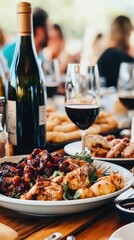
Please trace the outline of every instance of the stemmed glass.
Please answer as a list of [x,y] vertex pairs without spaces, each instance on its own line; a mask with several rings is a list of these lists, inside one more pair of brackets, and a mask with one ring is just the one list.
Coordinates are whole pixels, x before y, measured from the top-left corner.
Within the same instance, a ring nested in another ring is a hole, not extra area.
[[100,108],[99,89],[99,82],[98,80],[99,78],[97,65],[93,66],[85,66],[77,64],[69,64],[68,66],[65,87],[65,109],[67,114],[70,119],[76,126],[80,128],[82,135],[82,151],[86,151],[85,144],[85,139],[86,131],[94,122],[99,113]]
[[118,85],[117,83],[118,90],[118,94],[120,102],[128,109],[128,115],[130,119],[134,113],[134,63],[122,63],[120,67],[119,74]]
[[46,81],[47,95],[48,98],[53,98],[53,97],[57,92],[58,87],[60,83],[60,77],[61,79],[59,65],[59,60],[57,59],[53,59],[52,61],[43,65],[43,68],[45,76]]

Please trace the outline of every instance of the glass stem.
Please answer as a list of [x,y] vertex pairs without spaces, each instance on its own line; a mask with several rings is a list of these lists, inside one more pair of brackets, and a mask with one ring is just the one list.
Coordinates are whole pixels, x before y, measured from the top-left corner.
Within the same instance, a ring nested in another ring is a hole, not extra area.
[[82,138],[82,151],[86,151],[86,141],[85,140],[86,130],[81,130]]

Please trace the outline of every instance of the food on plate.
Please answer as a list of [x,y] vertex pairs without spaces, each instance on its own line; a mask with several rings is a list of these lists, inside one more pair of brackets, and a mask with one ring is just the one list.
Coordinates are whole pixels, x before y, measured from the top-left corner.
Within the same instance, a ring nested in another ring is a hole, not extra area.
[[120,157],[122,152],[127,146],[128,145],[124,142],[120,142],[116,144],[115,144],[107,154],[106,157],[109,158],[116,158]]
[[39,149],[35,149],[31,154],[21,160],[17,163],[3,161],[0,165],[0,193],[5,195],[9,197],[27,200],[53,201],[64,200],[69,200],[95,197],[112,193],[121,189],[125,186],[124,179],[122,175],[118,172],[114,172],[108,173],[106,169],[96,168],[90,155],[86,153],[77,154],[74,157],[70,156],[63,156],[56,153],[50,153],[46,150],[42,151]]
[[105,157],[110,149],[111,149],[111,145],[109,141],[106,140],[103,136],[99,135],[86,135],[86,145],[88,148],[89,149],[90,149],[92,156],[96,156],[94,157],[98,156]]
[[122,153],[122,157],[127,158],[134,157],[134,143],[130,142],[127,146],[123,151]]
[[32,199],[37,200],[50,200],[48,201],[55,200],[62,200],[63,198],[63,188],[60,184],[56,183],[49,179],[44,180],[44,178],[40,176],[37,177],[36,183],[28,192],[21,196],[21,199],[32,200]]
[[[66,113],[59,112],[50,107],[47,107],[47,117],[46,128],[47,132],[46,137],[47,135],[47,142],[51,142],[56,143],[64,142],[81,138],[81,132],[75,124],[71,122],[71,121],[66,114]],[[113,117],[111,113],[106,113],[108,112],[101,111],[96,121],[91,127],[87,129],[87,134],[97,134],[104,133],[113,129],[117,128],[118,126],[117,120]]]
[[116,190],[115,186],[109,181],[104,180],[100,180],[94,184],[90,187],[90,189],[93,193],[95,196],[100,196],[109,194],[115,192]]
[[114,135],[109,135],[105,137],[98,135],[93,135],[90,134],[86,135],[86,145],[91,152],[91,154],[93,157],[97,157],[102,158],[102,157],[111,158],[118,158],[122,157],[123,158],[133,158],[134,156],[134,143],[131,142],[130,139],[126,138],[122,139],[116,139]]
[[89,176],[93,171],[94,170],[92,166],[91,167],[88,163],[82,166],[83,167],[78,167],[78,168],[66,174],[65,178],[64,180],[70,190],[75,190],[73,191],[80,189],[82,187],[88,187],[90,184]]
[[101,148],[107,149],[111,149],[111,145],[103,136],[99,135],[86,135],[86,144],[88,145],[89,149],[96,148],[99,146]]
[[78,194],[80,199],[89,198],[95,197],[94,193],[92,192],[90,188],[83,187],[81,188],[78,190],[77,190],[76,194]]

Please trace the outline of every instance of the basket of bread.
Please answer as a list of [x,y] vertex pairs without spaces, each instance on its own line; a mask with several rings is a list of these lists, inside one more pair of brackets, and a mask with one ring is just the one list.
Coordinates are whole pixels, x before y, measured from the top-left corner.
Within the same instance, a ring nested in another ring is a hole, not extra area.
[[[70,141],[78,139],[82,138],[81,137],[81,132],[77,126],[73,123],[72,123],[65,112],[59,112],[55,110],[55,109],[51,107],[47,107],[47,119],[46,128],[47,132],[46,137],[47,135],[47,142],[56,143],[61,143]],[[112,114],[107,112],[101,111],[97,119],[93,125],[91,127],[87,129],[87,134],[103,134],[118,128],[118,123],[116,119]]]

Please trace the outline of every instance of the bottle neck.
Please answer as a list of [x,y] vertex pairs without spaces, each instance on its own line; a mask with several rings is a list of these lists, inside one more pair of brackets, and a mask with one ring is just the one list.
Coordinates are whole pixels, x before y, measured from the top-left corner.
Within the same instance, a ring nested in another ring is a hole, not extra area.
[[17,32],[19,36],[30,36],[32,32],[32,24],[31,17],[31,13],[27,13],[23,12],[25,13],[21,12],[23,13],[18,13],[17,16]]
[[23,55],[26,50],[26,54],[30,54],[30,52],[33,52],[36,58],[37,58],[33,36],[33,28],[32,24],[31,13],[29,12],[22,12],[17,14],[17,36],[18,34],[17,41],[17,52],[19,48],[20,49],[21,49],[23,53]]

